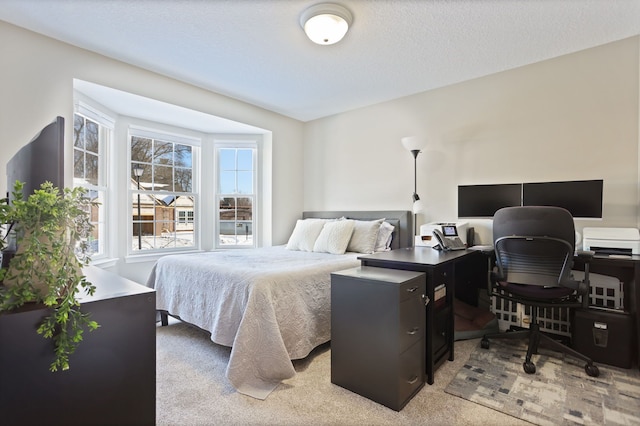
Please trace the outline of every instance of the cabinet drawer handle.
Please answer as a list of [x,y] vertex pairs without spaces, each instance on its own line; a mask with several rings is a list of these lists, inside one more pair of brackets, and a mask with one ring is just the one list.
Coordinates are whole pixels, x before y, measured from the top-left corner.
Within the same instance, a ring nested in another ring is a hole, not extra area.
[[408,384],[412,385],[412,384],[416,383],[417,379],[418,381],[418,376],[413,376],[409,381],[408,379]]
[[411,335],[415,335],[420,329],[419,327],[415,327],[412,329],[407,331],[407,334]]
[[407,288],[406,291],[412,293],[416,291],[417,289],[418,291],[418,286],[413,286],[415,287]]

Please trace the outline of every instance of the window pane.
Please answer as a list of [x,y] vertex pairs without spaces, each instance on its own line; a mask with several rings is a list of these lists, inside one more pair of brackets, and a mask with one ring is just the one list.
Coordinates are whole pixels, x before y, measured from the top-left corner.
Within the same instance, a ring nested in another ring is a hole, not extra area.
[[240,221],[251,221],[253,218],[253,211],[252,200],[253,199],[249,198],[242,197],[237,199],[237,219]]
[[237,153],[238,162],[237,167],[238,170],[253,170],[253,151],[246,149],[239,149]]
[[84,172],[85,168],[84,161],[84,151],[79,150],[74,148],[74,178],[84,179]]
[[176,209],[178,216],[178,222],[176,230],[181,232],[188,231],[193,231],[194,213],[194,201],[193,197],[178,197],[176,201]]
[[236,193],[235,182],[236,173],[232,171],[223,171],[219,173],[219,193]]
[[165,233],[161,238],[156,238],[156,248],[165,249],[169,249],[178,247],[179,245],[176,239],[174,234],[169,233]]
[[134,194],[132,202],[133,209],[132,214],[133,224],[133,228],[134,244],[134,249],[141,249],[142,247],[143,234],[148,236],[148,228],[146,233],[142,223],[142,219],[149,216],[150,211],[152,219],[153,206],[149,207],[149,198],[145,195]]
[[153,167],[154,172],[153,179],[153,190],[160,190],[173,191],[173,168],[166,166],[158,166]]
[[[255,190],[254,186],[255,172],[254,168],[255,147],[249,148],[231,147],[229,148],[218,148],[218,169],[216,174],[218,181],[218,193],[230,195],[220,198],[218,223],[219,225],[218,246],[254,246],[253,229],[253,206]],[[231,196],[231,194],[244,196]]]
[[235,154],[235,149],[219,149],[219,166],[220,170],[225,171],[234,170],[236,169]]
[[249,194],[253,193],[253,172],[238,171],[238,187],[236,192],[242,194]]
[[137,162],[142,162],[151,163],[152,157],[152,140],[145,138],[141,138],[133,136],[131,143],[131,160]]
[[175,190],[183,192],[192,192],[192,170],[184,168],[179,168],[175,167]]
[[110,130],[102,126],[98,122],[90,120],[79,114],[74,113],[74,147],[73,151],[74,161],[73,166],[74,186],[79,186],[87,189],[87,195],[96,205],[89,206],[90,221],[93,226],[90,236],[87,241],[94,255],[102,255],[107,251],[106,242],[106,220],[105,216],[106,204],[104,177],[100,175],[100,170],[107,166],[107,158],[101,155],[101,146],[105,146],[110,136]]
[[[195,198],[191,196],[180,195],[186,192],[193,192],[193,146],[154,139],[132,138],[132,171],[135,166],[142,166],[143,174],[140,178],[141,191],[155,191],[151,193],[145,193],[143,199],[148,202],[149,215],[143,214],[140,230],[142,235],[133,234],[133,250],[158,249],[156,250],[189,247],[194,247],[194,224]],[[135,214],[132,220],[134,230],[138,229]],[[134,156],[134,141],[139,157]],[[132,189],[136,194],[137,186]]]
[[87,153],[86,156],[86,175],[85,177],[88,182],[93,185],[98,185],[98,157],[99,156]]
[[175,149],[175,166],[180,167],[192,168],[192,147],[187,145],[176,144]]
[[99,128],[98,124],[90,120],[86,120],[85,139],[85,149],[93,153],[98,153],[99,145]]
[[169,165],[173,165],[173,143],[157,141],[156,139],[155,144],[153,162],[158,164]]
[[194,246],[194,214],[195,208],[194,197],[179,196],[175,194],[168,194],[164,192],[140,195],[140,217],[138,217],[138,194],[134,194],[132,200],[133,211],[131,216],[133,225],[132,246],[133,251],[154,249],[187,248]]
[[94,227],[88,242],[93,253],[104,253],[104,242],[100,237],[101,235],[105,235],[104,224],[104,211],[105,199],[103,191],[89,191],[87,195],[90,197],[91,201],[98,204],[91,205],[90,210],[90,220]]
[[76,114],[74,117],[74,147],[84,148],[84,118],[81,116]]
[[138,163],[132,163],[131,172],[131,178],[135,182],[137,181],[137,177],[135,176],[134,171],[137,167],[142,169],[142,173],[140,176],[141,189],[146,188],[151,186],[143,184],[145,182],[151,182],[151,166],[149,165]]
[[[220,203],[221,219],[231,219],[235,220],[235,201],[236,201],[234,197],[220,197]],[[232,212],[229,217],[229,213],[223,215],[222,213],[223,211]]]
[[246,197],[223,197],[220,198],[219,213],[219,222],[220,226],[219,233],[219,246],[244,245],[253,245],[253,204],[252,198]]
[[236,221],[235,198],[221,197],[219,205],[219,245],[236,245],[236,232],[235,227]]

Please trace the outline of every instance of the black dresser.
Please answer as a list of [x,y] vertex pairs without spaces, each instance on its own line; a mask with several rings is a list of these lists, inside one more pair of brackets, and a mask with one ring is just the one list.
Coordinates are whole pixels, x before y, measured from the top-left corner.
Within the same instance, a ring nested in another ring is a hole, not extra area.
[[83,340],[70,358],[70,370],[50,373],[49,366],[53,359],[53,342],[36,333],[37,324],[49,313],[43,306],[33,305],[17,311],[0,314],[0,425],[155,425],[156,359],[155,291],[151,289],[96,267],[88,267],[84,270],[88,280],[97,287],[94,296],[81,295],[81,311],[88,313],[100,326],[97,330],[84,333]]

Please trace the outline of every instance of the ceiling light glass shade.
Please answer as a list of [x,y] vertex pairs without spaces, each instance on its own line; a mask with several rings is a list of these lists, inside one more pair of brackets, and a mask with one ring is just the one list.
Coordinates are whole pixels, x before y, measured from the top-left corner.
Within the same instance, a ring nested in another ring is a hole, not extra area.
[[425,146],[425,140],[419,137],[415,136],[410,136],[401,138],[402,145],[409,151],[422,151]]
[[348,30],[352,20],[352,16],[349,10],[337,4],[324,3],[313,6],[303,12],[300,18],[300,23],[310,40],[317,44],[328,45],[336,43],[342,39]]
[[413,213],[415,214],[422,213],[424,210],[425,212],[425,206],[424,202],[420,199],[419,199],[415,201],[414,202],[412,208]]

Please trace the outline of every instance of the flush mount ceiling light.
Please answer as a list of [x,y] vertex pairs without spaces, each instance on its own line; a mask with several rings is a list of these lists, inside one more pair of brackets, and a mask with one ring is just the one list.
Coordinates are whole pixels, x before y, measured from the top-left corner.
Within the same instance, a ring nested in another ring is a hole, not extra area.
[[344,7],[336,4],[328,3],[323,3],[312,6],[304,11],[300,18],[300,24],[311,41],[318,44],[325,45],[335,44],[343,38],[352,22],[352,15],[350,11]]

